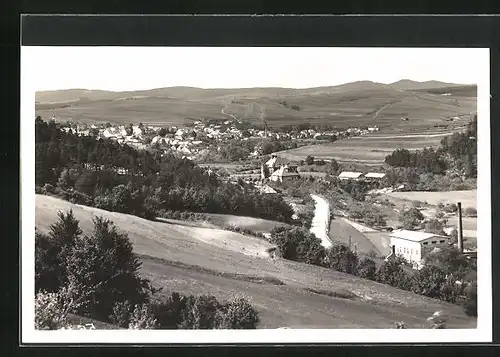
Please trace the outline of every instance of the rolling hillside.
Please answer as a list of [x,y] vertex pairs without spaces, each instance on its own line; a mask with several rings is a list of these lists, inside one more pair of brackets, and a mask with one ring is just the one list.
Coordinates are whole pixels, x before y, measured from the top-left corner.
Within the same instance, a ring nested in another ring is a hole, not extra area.
[[[426,129],[451,117],[475,111],[476,101],[474,93],[452,97],[426,92],[407,91],[398,88],[396,84],[388,85],[367,81],[360,81],[337,86],[302,89],[277,88],[208,89],[185,87],[176,87],[126,92],[118,92],[77,89],[41,92],[36,92],[36,114],[48,119],[54,115],[57,120],[71,120],[85,122],[142,123],[171,125],[176,124],[185,124],[196,120],[229,118],[233,114],[239,119],[261,124],[261,117],[265,118],[270,127],[304,122],[319,123],[329,123],[341,128],[360,125],[376,125],[380,127],[401,126],[401,117],[409,117],[410,121],[405,123],[404,128],[409,126],[421,129]],[[426,85],[436,88],[436,83],[420,83],[419,88]],[[451,86],[444,82],[442,86]]]
[[466,316],[460,307],[423,297],[387,286],[330,270],[280,259],[270,259],[265,252],[271,245],[266,241],[216,229],[193,227],[145,220],[134,216],[104,211],[94,208],[77,205],[52,197],[36,195],[36,228],[46,232],[51,223],[55,221],[59,210],[68,211],[71,207],[84,232],[88,233],[92,228],[92,216],[101,215],[114,221],[119,230],[126,232],[143,262],[142,274],[152,280],[155,285],[163,287],[165,295],[175,291],[200,294],[209,293],[221,299],[226,299],[237,293],[245,295],[258,310],[261,316],[260,328],[294,327],[341,328],[394,328],[394,322],[403,320],[409,328],[427,328],[426,318],[439,309],[449,315],[449,328],[474,328],[477,320]]

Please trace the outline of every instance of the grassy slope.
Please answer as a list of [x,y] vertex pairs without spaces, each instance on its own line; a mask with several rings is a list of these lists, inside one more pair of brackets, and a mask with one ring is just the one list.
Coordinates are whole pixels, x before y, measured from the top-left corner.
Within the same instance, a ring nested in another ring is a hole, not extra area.
[[[409,116],[414,119],[410,122],[406,122],[403,128],[427,126],[433,123],[441,122],[443,118],[461,113],[466,114],[475,109],[475,98],[452,98],[426,93],[417,93],[398,90],[385,85],[371,82],[357,82],[339,86],[295,90],[286,88],[210,89],[179,87],[130,92],[114,92],[77,90],[42,92],[36,93],[37,107],[36,114],[47,118],[53,115],[62,120],[72,119],[80,121],[97,122],[107,121],[120,123],[141,122],[155,124],[180,124],[204,118],[229,118],[221,110],[260,124],[260,107],[265,108],[268,126],[299,123],[305,120],[314,123],[331,123],[341,127],[376,124],[380,126],[399,125],[401,116]],[[375,113],[387,105],[387,107],[374,119]],[[291,105],[299,105],[300,111],[291,109]],[[283,101],[287,102],[288,106],[282,105]],[[129,98],[126,100],[116,100],[120,98]]]
[[[92,228],[91,219],[93,215],[101,215],[114,221],[119,229],[128,233],[136,252],[143,255],[143,274],[151,279],[156,285],[164,287],[165,294],[175,290],[187,293],[211,293],[222,299],[237,293],[246,295],[258,309],[262,318],[261,328],[288,326],[346,328],[353,327],[392,328],[394,321],[404,320],[410,327],[422,328],[427,326],[425,319],[437,310],[441,310],[450,316],[450,327],[475,327],[476,320],[465,316],[460,307],[425,298],[384,285],[325,269],[280,259],[272,260],[263,256],[268,244],[262,240],[213,229],[189,227],[145,220],[137,217],[77,205],[52,197],[36,195],[36,226],[44,232],[54,220],[58,210],[66,211],[72,208],[85,233]],[[348,291],[358,296],[355,300],[329,297],[304,290],[313,289],[337,292]],[[283,281],[284,285],[277,285],[271,282],[249,282],[248,275]]]

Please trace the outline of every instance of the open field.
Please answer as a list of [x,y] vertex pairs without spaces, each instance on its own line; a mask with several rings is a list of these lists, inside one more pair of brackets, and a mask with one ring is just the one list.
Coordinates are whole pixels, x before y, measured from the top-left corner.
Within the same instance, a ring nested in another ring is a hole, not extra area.
[[438,147],[443,137],[453,133],[448,131],[447,132],[424,134],[392,135],[380,135],[372,134],[367,136],[355,137],[339,140],[332,143],[307,146],[275,153],[278,155],[293,160],[303,160],[310,155],[316,158],[331,159],[333,158],[339,162],[344,162],[348,163],[352,162],[361,163],[367,165],[381,165],[387,155],[391,154],[396,148],[404,148],[412,150],[419,149],[426,147]]
[[[142,123],[162,125],[179,125],[209,118],[229,119],[234,116],[239,119],[247,120],[255,124],[261,124],[261,110],[265,110],[265,117],[269,127],[307,122],[315,124],[328,123],[343,128],[362,125],[377,125],[382,128],[405,132],[414,129],[420,131],[432,129],[432,125],[447,123],[445,119],[462,114],[468,114],[475,111],[476,99],[471,90],[470,97],[460,96],[456,97],[397,89],[387,85],[365,81],[330,87],[302,89],[278,88],[208,89],[182,87],[163,88],[143,91],[125,92],[90,91],[79,89],[43,92],[36,92],[36,114],[48,119],[54,114],[57,120],[70,120],[84,122]],[[408,117],[410,121],[402,122],[400,117]]]
[[360,232],[342,219],[342,218],[337,217],[331,220],[330,225],[329,235],[332,241],[337,241],[345,244],[349,244],[349,236],[351,239],[351,247],[354,251],[354,247],[356,247],[356,251],[361,254],[367,254],[373,251],[378,255],[382,254],[372,242],[368,239],[367,239],[366,235]]
[[184,293],[210,293],[221,299],[227,298],[236,293],[245,294],[259,311],[261,318],[261,328],[293,327],[368,328],[394,328],[394,322],[403,320],[409,328],[427,328],[426,318],[436,311],[441,310],[449,317],[449,328],[475,328],[476,320],[465,315],[460,307],[420,296],[384,285],[326,269],[285,260],[268,258],[265,253],[270,245],[263,240],[215,229],[191,227],[145,220],[134,216],[110,212],[73,204],[53,197],[36,195],[36,228],[46,232],[51,223],[55,221],[59,210],[66,211],[72,209],[83,231],[88,234],[92,227],[92,216],[101,215],[114,221],[119,230],[128,234],[136,252],[141,255],[143,261],[142,274],[150,278],[156,286],[162,286],[166,294],[175,290]]
[[387,193],[386,196],[401,200],[412,201],[416,200],[426,202],[431,205],[436,205],[441,202],[445,204],[448,203],[453,203],[462,202],[462,208],[471,207],[477,208],[477,190],[469,190],[465,191],[456,191],[434,192],[419,191],[397,192]]

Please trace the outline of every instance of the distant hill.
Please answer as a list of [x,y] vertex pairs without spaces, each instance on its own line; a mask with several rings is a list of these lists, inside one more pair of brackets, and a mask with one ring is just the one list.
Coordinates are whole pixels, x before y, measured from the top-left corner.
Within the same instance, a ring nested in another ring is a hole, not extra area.
[[390,87],[401,90],[413,90],[428,89],[432,89],[450,87],[456,87],[465,86],[462,84],[457,84],[441,82],[432,80],[433,81],[428,81],[420,82],[407,79],[402,79],[402,80],[389,84]]
[[[352,126],[372,125],[375,118],[379,126],[392,126],[404,116],[411,116],[415,125],[427,125],[450,117],[475,111],[476,101],[475,92],[466,88],[458,95],[452,98],[440,93],[433,93],[428,89],[422,91],[398,89],[397,83],[402,87],[407,82],[401,81],[391,85],[367,81],[360,81],[341,85],[301,89],[279,88],[208,89],[188,87],[174,87],[145,90],[117,92],[110,91],[77,89],[36,92],[36,114],[47,120],[53,116],[60,121],[70,120],[91,123],[107,122],[120,124],[137,123],[164,125],[183,125],[197,120],[238,118],[259,125],[263,116],[270,127],[308,122],[315,124],[328,123],[341,128]],[[438,86],[437,82],[423,82],[420,86]]]

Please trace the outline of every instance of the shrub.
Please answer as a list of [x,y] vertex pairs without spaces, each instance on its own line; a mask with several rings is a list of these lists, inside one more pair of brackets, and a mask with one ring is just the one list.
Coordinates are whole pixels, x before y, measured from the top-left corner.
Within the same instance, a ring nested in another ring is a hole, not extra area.
[[375,280],[376,274],[376,266],[375,262],[371,259],[367,258],[363,258],[360,262],[357,267],[356,271],[356,275],[362,278],[371,280]]
[[438,267],[444,271],[445,275],[454,274],[458,279],[466,275],[472,268],[471,263],[456,247],[452,246],[445,246],[438,251],[429,253],[424,259],[424,266],[434,266]]
[[129,321],[129,326],[128,324],[129,329],[153,329],[157,328],[158,324],[153,312],[152,308],[147,304],[143,304],[141,305],[136,305],[133,310]]
[[35,299],[35,329],[48,330],[54,330],[63,327],[66,321],[66,315],[58,293],[37,292]]
[[468,316],[472,316],[477,317],[477,284],[478,283],[474,282],[473,283],[469,285],[466,289],[466,299],[464,305],[464,311]]
[[120,301],[116,302],[113,306],[111,315],[109,317],[110,322],[120,327],[125,328],[129,327],[131,311],[133,311],[132,307],[133,307],[129,300],[124,301]]
[[223,329],[255,329],[259,321],[259,317],[258,313],[245,298],[237,297],[224,304],[222,309],[218,311],[216,328]]
[[350,274],[354,274],[356,271],[358,263],[358,258],[357,254],[353,252],[346,246],[342,244],[335,244],[327,250],[326,257],[326,265],[330,268],[342,272]]
[[279,226],[272,229],[270,241],[277,245],[278,254],[286,259],[317,265],[321,265],[322,262],[325,256],[325,251],[321,244],[321,240],[304,228]]
[[402,212],[401,213],[399,218],[402,224],[404,229],[409,229],[409,230],[413,229],[420,224],[423,219],[425,218],[419,209],[413,207],[409,209]]
[[477,217],[477,209],[472,207],[467,207],[464,211],[464,215],[468,217]]
[[390,259],[384,262],[379,268],[376,273],[375,280],[381,283],[408,290],[411,286],[411,282],[409,278],[407,273],[403,270],[401,262],[395,259]]
[[426,266],[420,270],[412,277],[412,281],[411,290],[415,293],[433,298],[441,299],[441,286],[445,283],[446,279],[446,274],[442,269],[437,266]]

